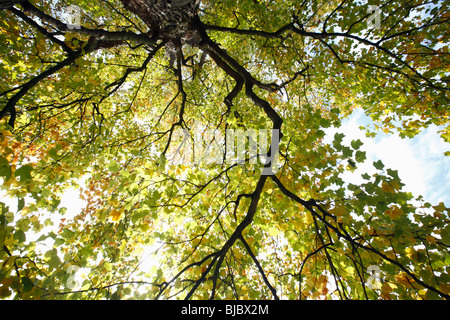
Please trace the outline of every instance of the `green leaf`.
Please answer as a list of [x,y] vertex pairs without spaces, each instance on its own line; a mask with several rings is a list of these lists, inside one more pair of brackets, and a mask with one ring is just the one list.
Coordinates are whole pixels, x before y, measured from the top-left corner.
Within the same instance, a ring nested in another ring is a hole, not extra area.
[[20,243],[22,243],[26,241],[26,236],[24,232],[25,231],[19,230],[17,230],[14,235],[14,239],[18,241]]
[[394,178],[396,180],[400,180],[399,176],[398,175],[398,170],[393,170],[388,168],[386,171],[387,171],[387,174]]
[[67,240],[68,240],[72,239],[75,235],[75,232],[72,231],[66,228],[65,227],[61,233],[60,232],[61,237],[62,237]]
[[6,181],[10,179],[11,175],[11,168],[9,165],[8,161],[4,157],[0,156],[0,176],[6,177],[5,178]]
[[59,158],[58,153],[62,148],[62,145],[61,144],[57,144],[54,148],[50,149],[48,153],[49,153],[49,155],[52,159],[56,159],[55,160]]
[[34,286],[32,281],[27,277],[22,277],[21,279],[22,289],[24,293],[28,292],[32,290]]
[[120,167],[118,163],[114,160],[113,160],[109,163],[108,167],[109,171],[113,172],[111,173],[116,173],[120,171]]
[[350,148],[345,146],[342,150],[343,154],[344,157],[349,158],[352,156],[353,152],[354,151]]
[[116,291],[112,294],[110,299],[113,300],[121,300],[121,291],[120,289]]
[[19,212],[24,208],[25,204],[25,200],[23,198],[19,198],[18,201],[18,205],[17,212]]
[[51,268],[56,268],[60,266],[61,265],[61,261],[59,257],[58,258],[57,250],[55,249],[48,251],[44,254],[44,256],[47,260],[48,266]]
[[356,150],[360,148],[360,146],[364,145],[363,144],[360,139],[356,140],[352,140],[351,144],[352,148]]
[[61,238],[56,238],[54,244],[54,246],[58,247],[64,244],[65,243],[67,242]]
[[382,170],[384,167],[384,165],[381,160],[377,160],[379,161],[375,161],[374,160],[373,165],[376,169]]
[[24,165],[15,171],[14,175],[15,177],[19,177],[21,182],[29,180],[32,178],[31,173],[33,171],[33,167],[32,167],[29,165]]
[[366,159],[366,152],[364,151],[358,151],[360,150],[356,151],[355,156],[355,160],[360,163],[364,162]]
[[345,135],[341,133],[335,133],[334,138],[333,145],[337,150],[341,150],[342,148],[341,143]]
[[370,175],[366,173],[364,173],[363,175],[362,173],[362,178],[366,180],[370,180]]

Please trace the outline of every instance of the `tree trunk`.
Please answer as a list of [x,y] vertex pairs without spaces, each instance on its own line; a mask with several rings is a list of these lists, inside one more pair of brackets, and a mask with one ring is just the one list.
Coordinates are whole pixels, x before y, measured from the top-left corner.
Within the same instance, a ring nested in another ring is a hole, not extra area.
[[196,13],[200,0],[121,0],[125,8],[139,16],[150,28],[153,33],[157,33],[159,38],[170,41],[179,42],[186,39],[184,38],[192,38],[192,20]]

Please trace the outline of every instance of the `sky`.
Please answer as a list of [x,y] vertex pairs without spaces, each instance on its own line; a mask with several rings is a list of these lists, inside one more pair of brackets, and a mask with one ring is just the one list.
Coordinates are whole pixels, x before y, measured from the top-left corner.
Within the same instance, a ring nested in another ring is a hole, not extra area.
[[381,160],[387,169],[398,170],[398,174],[404,184],[404,191],[412,192],[415,197],[422,195],[424,199],[434,205],[444,201],[445,206],[450,206],[450,157],[444,156],[444,152],[450,150],[450,144],[445,142],[439,135],[440,128],[434,125],[428,128],[413,138],[401,138],[394,134],[378,133],[375,138],[369,138],[365,136],[365,132],[358,128],[362,126],[368,126],[373,122],[361,109],[356,109],[351,116],[343,121],[341,128],[330,128],[326,130],[328,141],[332,141],[335,132],[345,133],[344,144],[349,146],[352,140],[360,139],[364,144],[360,149],[366,152],[366,162],[357,166],[360,170],[346,176],[349,182],[356,183],[363,180],[359,177],[363,172],[374,173],[373,161]]

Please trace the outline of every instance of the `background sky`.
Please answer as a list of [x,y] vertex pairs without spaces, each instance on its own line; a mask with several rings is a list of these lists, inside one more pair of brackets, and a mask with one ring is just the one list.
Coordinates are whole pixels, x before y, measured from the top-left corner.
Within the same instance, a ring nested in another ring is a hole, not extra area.
[[373,161],[381,160],[387,169],[398,170],[398,174],[405,186],[403,187],[405,191],[412,192],[415,197],[422,195],[424,199],[434,205],[444,201],[445,206],[450,206],[450,157],[444,156],[444,152],[450,150],[450,144],[445,142],[439,135],[440,128],[433,125],[411,139],[407,138],[402,139],[393,134],[378,133],[375,138],[369,138],[365,136],[365,132],[359,129],[360,125],[366,127],[373,123],[370,118],[360,109],[356,109],[349,118],[344,120],[340,128],[330,128],[326,130],[328,141],[332,141],[336,132],[345,133],[344,144],[350,146],[351,140],[360,139],[364,144],[360,149],[366,152],[366,161],[362,164],[358,164],[359,170],[346,176],[353,184],[363,180],[359,176],[365,172],[370,174],[375,172],[372,165]]

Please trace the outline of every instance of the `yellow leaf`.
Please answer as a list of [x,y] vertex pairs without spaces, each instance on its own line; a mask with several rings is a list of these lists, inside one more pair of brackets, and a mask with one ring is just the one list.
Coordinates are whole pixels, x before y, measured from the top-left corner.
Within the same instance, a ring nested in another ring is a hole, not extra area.
[[346,271],[349,275],[353,275],[355,272],[355,268],[351,266],[347,266],[349,267],[346,267],[345,271],[346,269]]
[[396,190],[400,190],[401,188],[401,187],[400,183],[396,180],[392,181],[389,183],[392,188]]
[[127,245],[127,244],[126,240],[122,240],[121,245],[119,247],[120,252],[123,252],[125,249]]
[[413,248],[409,247],[405,249],[406,256],[410,259],[412,259],[412,255],[416,252],[415,251]]
[[312,223],[313,222],[313,218],[310,212],[306,212],[303,217],[303,219],[302,219],[304,223],[308,225]]
[[408,288],[413,288],[413,286],[415,282],[414,280],[409,278],[405,273],[399,273],[401,274],[397,275],[394,276],[398,283],[399,283]]
[[392,220],[396,220],[400,218],[403,214],[403,212],[401,208],[396,206],[392,206],[390,209],[390,210],[385,211],[385,215],[386,213]]
[[121,215],[124,210],[123,208],[122,208],[118,210],[115,209],[115,208],[110,211],[109,216],[111,217],[112,221],[116,222],[116,221],[120,220]]
[[14,135],[8,130],[3,130],[2,133],[1,133],[4,138],[11,137]]
[[269,235],[274,236],[276,236],[280,234],[280,231],[277,229],[273,227],[271,227],[268,229]]
[[251,244],[255,241],[254,237],[250,237],[246,239],[246,241],[249,245],[253,245]]
[[395,191],[394,189],[388,182],[384,181],[382,183],[382,187],[383,191],[387,192],[388,193],[394,193]]
[[24,207],[21,212],[22,215],[24,216],[28,215],[31,211],[31,208],[27,206],[28,207]]
[[233,251],[234,257],[238,260],[242,259],[243,255],[239,250],[235,250],[237,251]]

